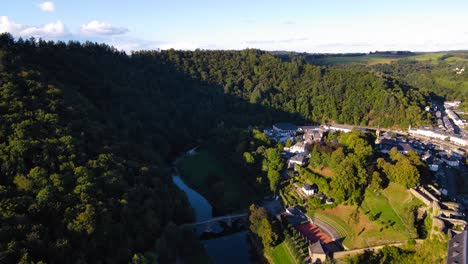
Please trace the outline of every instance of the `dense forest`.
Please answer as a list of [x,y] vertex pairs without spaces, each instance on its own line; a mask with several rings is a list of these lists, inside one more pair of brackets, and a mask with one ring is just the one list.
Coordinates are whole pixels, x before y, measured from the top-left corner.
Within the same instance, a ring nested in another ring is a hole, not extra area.
[[252,125],[265,126],[277,121],[304,123],[331,121],[353,124],[405,127],[429,122],[422,109],[426,104],[426,99],[419,91],[393,78],[380,76],[363,67],[316,67],[299,59],[283,62],[269,54],[256,50],[232,51],[185,51],[139,52],[128,55],[104,44],[69,42],[48,42],[41,40],[15,40],[7,33],[0,36],[0,238],[0,262],[84,263],[88,262],[117,263],[137,262],[144,258],[157,260],[162,263],[174,262],[181,258],[190,260],[200,256],[199,244],[189,231],[180,229],[177,225],[194,219],[184,194],[173,185],[170,177],[169,164],[181,151],[232,128]]

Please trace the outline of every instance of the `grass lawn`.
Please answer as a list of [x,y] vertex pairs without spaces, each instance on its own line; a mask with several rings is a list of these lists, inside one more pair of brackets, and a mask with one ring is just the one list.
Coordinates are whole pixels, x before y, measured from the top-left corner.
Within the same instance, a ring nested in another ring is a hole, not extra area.
[[267,252],[267,256],[271,263],[274,264],[295,264],[295,262],[293,258],[290,254],[284,242],[282,242],[282,243],[274,247],[272,251]]
[[245,183],[243,179],[237,175],[233,167],[228,163],[219,158],[208,148],[201,147],[197,150],[196,155],[188,156],[179,161],[177,166],[183,179],[193,188],[205,196],[216,209],[221,210],[233,211],[245,209],[255,200],[255,191],[251,190],[251,186]]
[[313,167],[312,165],[308,165],[308,169],[309,169],[314,172],[318,174],[328,178],[332,178],[333,177],[333,173],[332,170],[326,167],[321,168]]
[[331,225],[340,235],[344,237],[343,245],[349,249],[360,248],[403,241],[417,236],[417,232],[413,226],[412,208],[421,204],[402,186],[397,184],[390,184],[388,188],[383,191],[378,195],[370,191],[366,192],[365,197],[360,209],[356,212],[356,206],[344,205],[339,205],[335,208],[322,210],[315,213],[315,217]]

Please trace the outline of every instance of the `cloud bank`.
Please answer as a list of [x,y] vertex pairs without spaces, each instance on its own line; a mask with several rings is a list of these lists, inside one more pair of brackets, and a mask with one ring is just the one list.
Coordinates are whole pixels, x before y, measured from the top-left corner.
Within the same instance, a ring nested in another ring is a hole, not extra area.
[[29,26],[20,24],[13,21],[6,16],[0,16],[0,33],[7,32],[11,33],[13,35],[23,37],[27,37],[31,36],[36,37],[59,37],[64,36],[70,34],[65,26],[60,20],[43,25],[39,26]]

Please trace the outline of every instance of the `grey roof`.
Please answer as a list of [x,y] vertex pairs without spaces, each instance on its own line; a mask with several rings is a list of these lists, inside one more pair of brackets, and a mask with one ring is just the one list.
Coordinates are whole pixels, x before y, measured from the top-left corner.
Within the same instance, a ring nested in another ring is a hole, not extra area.
[[305,190],[318,190],[318,186],[315,184],[309,185],[311,184],[304,184],[304,186],[303,186]]
[[410,150],[414,150],[413,148],[410,144],[406,143],[399,143],[397,148],[399,152],[400,151],[409,152]]
[[467,262],[467,240],[468,238],[467,231],[463,231],[462,233],[456,235],[450,239],[448,247],[448,251],[447,264],[466,264]]
[[320,242],[321,241],[318,241],[314,243],[310,245],[309,246],[309,252],[313,254],[325,254],[324,250]]
[[292,130],[296,131],[297,130],[297,126],[293,124],[289,123],[275,123],[274,126],[275,127],[278,129],[285,131],[289,131]]
[[305,162],[307,155],[303,154],[297,154],[290,158],[291,161],[304,162]]

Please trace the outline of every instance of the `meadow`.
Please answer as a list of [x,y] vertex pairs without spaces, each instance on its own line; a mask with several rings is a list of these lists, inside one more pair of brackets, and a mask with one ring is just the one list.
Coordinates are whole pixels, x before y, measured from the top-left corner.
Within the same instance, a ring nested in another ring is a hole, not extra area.
[[266,256],[270,262],[270,263],[275,264],[294,264],[296,263],[289,252],[284,241],[273,248],[273,249],[266,252]]
[[371,191],[366,191],[364,200],[360,208],[356,206],[346,205],[339,205],[335,208],[327,209],[315,212],[315,217],[330,224],[343,238],[342,242],[345,247],[349,249],[360,248],[403,241],[417,237],[417,233],[414,227],[414,219],[413,212],[414,208],[420,205],[403,186],[392,183],[384,190],[378,194]]

